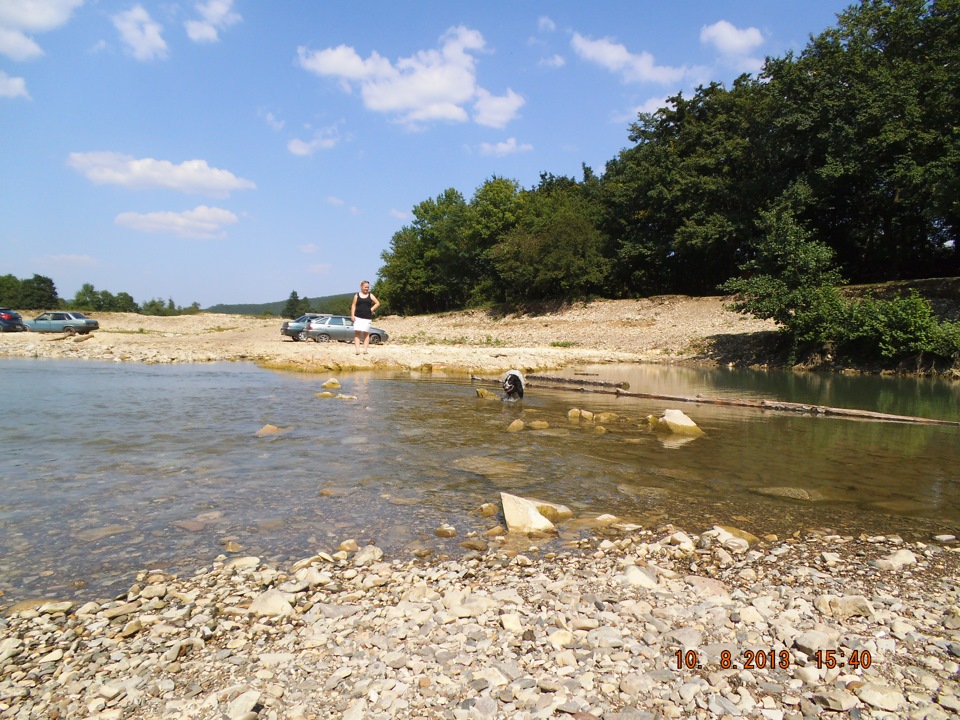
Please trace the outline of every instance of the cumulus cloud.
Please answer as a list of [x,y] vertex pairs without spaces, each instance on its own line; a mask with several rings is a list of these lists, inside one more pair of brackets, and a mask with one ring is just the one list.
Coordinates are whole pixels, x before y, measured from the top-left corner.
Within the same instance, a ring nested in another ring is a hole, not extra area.
[[145,61],[160,58],[165,58],[167,54],[167,45],[162,36],[162,26],[151,18],[150,14],[139,4],[128,10],[112,16],[113,24],[119,32],[122,40],[132,55],[138,60]]
[[115,224],[142,232],[166,234],[195,239],[216,239],[226,237],[224,226],[238,223],[236,214],[224,209],[202,205],[191,210],[180,212],[161,212],[143,213],[127,212],[119,214],[115,219]]
[[333,267],[330,263],[318,263],[308,266],[307,270],[311,274],[325,276],[331,275]]
[[0,53],[16,61],[30,60],[41,56],[43,52],[39,45],[30,37],[31,33],[42,33],[58,28],[68,22],[74,10],[82,5],[85,0],[34,0],[27,2],[20,0],[0,0]]
[[390,209],[390,215],[398,219],[402,220],[406,220],[410,218],[410,216],[408,213],[400,211],[396,209]]
[[190,20],[185,23],[186,32],[193,42],[217,42],[219,38],[219,31],[224,30],[242,20],[242,15],[233,11],[233,0],[208,0],[208,2],[195,4],[195,8],[201,16],[201,20]]
[[305,254],[315,254],[319,249],[317,245],[313,243],[309,243],[300,245],[298,249]]
[[345,201],[342,199],[335,196],[327,196],[326,201],[328,204],[336,206],[341,206],[345,205]]
[[287,148],[292,154],[300,156],[310,156],[320,150],[326,150],[331,149],[339,143],[340,138],[335,128],[326,128],[315,132],[314,137],[308,140],[294,139],[288,142]]
[[90,152],[86,153],[70,153],[67,164],[98,185],[109,184],[118,185],[134,189],[170,189],[189,194],[201,194],[217,197],[226,197],[235,190],[255,189],[256,185],[251,181],[241,178],[226,170],[210,167],[205,160],[191,160],[178,164],[151,158],[139,159],[116,152]]
[[540,16],[538,19],[538,29],[543,32],[552,32],[556,30],[556,24],[550,17],[546,16]]
[[560,68],[565,66],[566,62],[565,58],[559,54],[555,54],[550,57],[539,60],[539,65],[543,67],[554,68]]
[[0,70],[0,97],[7,97],[9,98],[22,97],[30,98],[29,94],[26,89],[26,84],[24,79],[19,77],[13,77],[9,76],[4,72]]
[[724,19],[711,25],[701,27],[700,40],[702,44],[712,46],[721,56],[725,63],[743,71],[754,72],[762,67],[763,59],[752,55],[765,41],[763,35],[759,29],[752,27],[741,29],[736,27]]
[[690,72],[686,66],[674,67],[656,64],[653,55],[645,51],[638,54],[632,53],[623,45],[606,38],[595,40],[586,37],[578,33],[574,33],[571,43],[573,50],[579,57],[620,75],[625,82],[651,82],[665,84],[680,82]]
[[519,144],[513,136],[506,141],[494,144],[488,143],[481,143],[478,148],[480,153],[484,155],[506,156],[522,152],[529,152],[533,150],[533,146],[529,144]]
[[278,131],[282,129],[285,125],[285,121],[279,119],[271,112],[266,112],[266,122],[273,130]]
[[394,63],[375,52],[364,60],[354,48],[344,45],[313,52],[302,46],[298,50],[298,61],[302,68],[319,76],[338,79],[344,92],[358,90],[366,109],[390,115],[401,122],[412,125],[433,121],[466,122],[470,117],[465,107],[473,102],[476,113],[474,120],[481,124],[509,122],[523,103],[519,95],[508,89],[505,96],[496,97],[477,85],[475,53],[485,52],[485,40],[480,32],[462,26],[449,29],[440,39],[441,47],[437,50],[422,50],[409,57],[401,58]]
[[487,91],[479,88],[477,94],[477,99],[474,105],[474,116],[476,124],[497,128],[502,128],[517,116],[519,109],[525,104],[525,100],[519,95],[511,90],[504,96],[494,96]]
[[655,113],[662,108],[667,107],[669,104],[667,96],[661,97],[652,97],[643,103],[630,109],[625,114],[620,114],[614,117],[614,122],[620,123],[625,122],[633,122],[637,120],[637,116],[641,113]]

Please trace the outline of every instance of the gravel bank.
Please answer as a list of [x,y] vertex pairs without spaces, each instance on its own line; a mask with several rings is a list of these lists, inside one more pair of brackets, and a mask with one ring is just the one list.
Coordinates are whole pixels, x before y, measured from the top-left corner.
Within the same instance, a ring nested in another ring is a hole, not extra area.
[[474,552],[457,562],[393,562],[377,548],[345,541],[335,554],[319,553],[288,568],[272,568],[253,557],[222,558],[195,577],[179,578],[146,569],[125,596],[105,601],[21,603],[0,621],[0,718],[163,718],[169,720],[391,719],[401,718],[634,720],[660,718],[759,718],[785,720],[819,717],[946,719],[960,711],[957,658],[960,654],[960,589],[955,541],[943,536],[928,543],[906,543],[897,537],[843,537],[823,532],[788,538],[756,538],[735,528],[712,528],[696,536],[665,527],[652,531],[607,520],[592,539],[571,542],[567,551],[542,556],[533,540],[500,535],[466,538]]
[[724,310],[722,298],[693,298],[672,296],[639,300],[601,301],[569,306],[550,314],[495,316],[483,310],[414,317],[385,316],[374,322],[390,334],[389,342],[357,357],[352,344],[296,342],[279,334],[281,320],[217,314],[171,317],[152,317],[120,313],[96,313],[102,329],[88,336],[67,337],[29,333],[0,333],[0,356],[90,359],[160,363],[231,361],[251,361],[272,368],[322,372],[360,369],[415,370],[456,373],[496,372],[515,367],[528,371],[578,364],[629,362],[675,362],[717,359],[716,347],[736,347],[746,358],[756,332],[772,329],[773,325]]

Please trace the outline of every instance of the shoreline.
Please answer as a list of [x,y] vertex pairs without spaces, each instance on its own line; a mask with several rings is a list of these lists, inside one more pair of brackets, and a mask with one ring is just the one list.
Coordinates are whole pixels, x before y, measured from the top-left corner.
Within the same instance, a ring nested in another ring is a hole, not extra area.
[[536,540],[509,534],[457,560],[394,561],[375,546],[344,540],[336,553],[320,553],[281,569],[253,557],[221,557],[198,573],[182,578],[160,571],[142,570],[128,592],[107,601],[24,603],[0,619],[0,718],[26,710],[43,717],[206,719],[515,718],[568,717],[622,720],[655,717],[743,717],[785,720],[856,708],[862,717],[948,718],[960,709],[960,609],[960,548],[952,538],[909,543],[898,537],[812,533],[758,538],[731,526],[690,534],[671,526],[651,530],[613,521],[556,553],[541,553]]

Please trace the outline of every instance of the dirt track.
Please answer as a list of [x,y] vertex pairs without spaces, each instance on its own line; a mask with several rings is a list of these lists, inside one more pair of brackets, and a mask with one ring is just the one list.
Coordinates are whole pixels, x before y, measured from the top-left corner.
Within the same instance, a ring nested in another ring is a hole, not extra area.
[[281,319],[218,314],[156,317],[122,313],[90,313],[100,321],[101,329],[89,336],[77,337],[29,333],[0,334],[0,356],[78,358],[160,363],[250,360],[269,367],[310,371],[360,369],[419,369],[455,373],[499,371],[514,367],[529,371],[579,363],[713,361],[748,362],[756,333],[774,329],[771,324],[724,310],[722,298],[667,296],[638,300],[602,301],[573,305],[548,314],[496,316],[483,310],[410,317],[388,316],[375,318],[374,324],[390,333],[387,344],[370,348],[369,355],[356,355],[352,344],[296,342],[280,334]]

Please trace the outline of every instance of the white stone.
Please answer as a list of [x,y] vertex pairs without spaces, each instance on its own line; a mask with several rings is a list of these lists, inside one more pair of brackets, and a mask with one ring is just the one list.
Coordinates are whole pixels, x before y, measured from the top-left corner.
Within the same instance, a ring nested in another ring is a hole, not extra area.
[[540,513],[535,503],[523,498],[506,493],[501,493],[501,502],[508,531],[524,533],[533,532],[550,532],[555,530],[554,524]]

